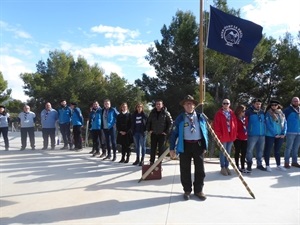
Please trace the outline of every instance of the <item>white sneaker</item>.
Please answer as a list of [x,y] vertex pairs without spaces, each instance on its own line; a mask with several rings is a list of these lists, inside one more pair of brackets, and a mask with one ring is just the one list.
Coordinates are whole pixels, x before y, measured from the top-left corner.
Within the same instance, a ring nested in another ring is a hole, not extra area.
[[272,172],[272,168],[271,170],[270,166],[266,166],[266,171],[271,172]]
[[282,171],[286,171],[286,170],[283,166],[279,165],[278,167],[277,165],[277,169]]

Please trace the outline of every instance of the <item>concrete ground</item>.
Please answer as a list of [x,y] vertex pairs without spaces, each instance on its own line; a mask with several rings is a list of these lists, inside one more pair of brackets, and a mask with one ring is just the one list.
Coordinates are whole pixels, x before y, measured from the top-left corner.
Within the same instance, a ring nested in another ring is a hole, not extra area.
[[163,178],[159,180],[151,180],[138,182],[141,177],[141,167],[132,165],[136,156],[133,153],[128,164],[118,163],[120,156],[119,152],[117,162],[107,161],[90,157],[90,148],[86,148],[79,152],[64,150],[58,150],[62,145],[57,146],[55,150],[41,151],[42,139],[40,133],[37,133],[36,142],[37,151],[30,150],[20,151],[20,137],[14,133],[10,133],[10,151],[4,151],[2,136],[0,142],[1,183],[0,196],[0,225],[30,224],[77,225],[110,225],[114,224],[159,225],[199,224],[208,225],[300,225],[300,169],[294,167],[284,172],[275,169],[274,159],[271,160],[272,172],[265,172],[254,169],[251,175],[244,175],[244,179],[255,196],[255,200],[252,198],[236,174],[224,177],[219,171],[218,159],[205,158],[206,175],[204,191],[207,196],[207,200],[203,202],[192,196],[189,201],[184,201],[182,195],[182,187],[180,183],[178,160],[170,160],[166,157],[163,163]]

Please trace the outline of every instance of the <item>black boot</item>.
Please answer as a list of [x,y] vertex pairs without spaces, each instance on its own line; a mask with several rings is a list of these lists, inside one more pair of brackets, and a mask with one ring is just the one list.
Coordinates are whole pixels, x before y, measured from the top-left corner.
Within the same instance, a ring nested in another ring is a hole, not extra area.
[[131,165],[138,165],[140,161],[139,160],[137,157],[136,161]]
[[112,161],[115,161],[116,159],[116,153],[114,153],[113,156]]
[[124,163],[125,161],[125,156],[123,154],[122,157],[120,161],[118,162],[120,163]]
[[128,153],[127,152],[126,159],[124,162],[124,163],[128,163],[130,158],[130,154]]
[[139,165],[139,166],[143,166],[144,164],[144,157],[142,157],[140,162]]

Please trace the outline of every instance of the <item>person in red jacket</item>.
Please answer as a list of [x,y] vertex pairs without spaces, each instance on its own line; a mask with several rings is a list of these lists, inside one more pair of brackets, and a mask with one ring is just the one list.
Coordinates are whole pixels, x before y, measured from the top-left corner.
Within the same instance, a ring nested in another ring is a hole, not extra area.
[[[234,142],[235,152],[234,157],[236,166],[239,168],[240,172],[246,173],[250,173],[245,168],[245,161],[247,149],[247,137],[248,139],[247,130],[247,118],[246,120],[245,114],[246,106],[242,105],[240,105],[236,107],[235,113],[237,120],[237,138]],[[241,164],[239,165],[239,160]]]
[[[236,140],[237,132],[237,121],[236,117],[234,113],[230,108],[230,100],[225,98],[222,102],[222,108],[218,110],[216,114],[215,115],[213,125],[214,130],[218,138],[223,145],[228,154],[230,155],[232,146],[234,141]],[[222,151],[221,153],[220,151],[220,158],[221,174],[225,176],[230,175],[231,175],[231,172],[228,167],[229,163]]]

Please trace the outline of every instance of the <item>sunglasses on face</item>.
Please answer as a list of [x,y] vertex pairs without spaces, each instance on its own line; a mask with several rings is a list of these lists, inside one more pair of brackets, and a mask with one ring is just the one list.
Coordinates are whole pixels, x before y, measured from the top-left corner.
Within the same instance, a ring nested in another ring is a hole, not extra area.
[[279,104],[271,104],[271,106],[277,106]]
[[229,105],[231,103],[229,103],[224,102],[224,103],[221,104],[225,105]]

